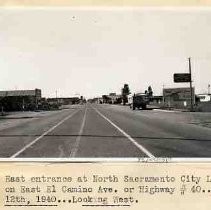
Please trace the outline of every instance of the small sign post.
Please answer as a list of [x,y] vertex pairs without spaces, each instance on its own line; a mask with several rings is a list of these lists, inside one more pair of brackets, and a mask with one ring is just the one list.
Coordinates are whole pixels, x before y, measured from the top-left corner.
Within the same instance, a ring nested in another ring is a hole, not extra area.
[[[188,60],[189,62],[189,69],[190,79],[190,83],[191,97],[191,111],[193,111],[193,103],[192,90],[192,82],[191,69],[191,59],[189,56]],[[195,97],[195,96],[194,95],[194,97]]]
[[192,89],[192,82],[191,67],[191,59],[189,56],[188,60],[189,64],[189,73],[175,73],[174,76],[174,82],[177,83],[189,82],[190,84],[191,102],[191,106],[190,111],[193,111],[193,99],[192,92],[193,94]]

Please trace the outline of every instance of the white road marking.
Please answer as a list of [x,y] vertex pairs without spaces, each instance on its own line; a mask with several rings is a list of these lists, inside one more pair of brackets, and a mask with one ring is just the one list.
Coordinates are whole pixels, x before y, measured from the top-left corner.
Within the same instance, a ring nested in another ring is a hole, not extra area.
[[80,141],[81,139],[81,135],[82,135],[85,124],[86,116],[87,108],[85,108],[85,110],[82,122],[80,129],[80,130],[77,137],[74,145],[71,151],[70,156],[71,157],[75,157],[78,150]]
[[172,112],[172,113],[176,112],[180,112],[182,111],[173,110],[169,110],[157,109],[153,109],[153,111],[167,112]]
[[28,148],[32,146],[34,144],[39,140],[43,138],[46,135],[52,131],[63,123],[77,113],[80,110],[76,110],[76,111],[72,113],[66,117],[54,126],[49,129],[49,130],[45,132],[40,136],[38,137],[34,140],[28,144],[26,145],[20,150],[11,156],[10,158],[14,158],[16,157]]
[[109,119],[105,116],[99,111],[95,108],[93,107],[94,110],[102,117],[106,120],[112,125],[120,132],[132,142],[135,146],[149,157],[151,158],[155,158],[155,156],[144,147],[135,140],[128,134],[114,123]]

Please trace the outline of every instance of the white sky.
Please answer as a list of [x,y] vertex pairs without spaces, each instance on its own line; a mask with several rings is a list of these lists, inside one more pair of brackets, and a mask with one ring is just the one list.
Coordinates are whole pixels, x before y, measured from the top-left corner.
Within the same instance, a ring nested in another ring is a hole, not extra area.
[[79,94],[88,97],[100,96],[112,92],[120,93],[122,86],[127,82],[132,92],[143,92],[150,84],[155,94],[159,95],[162,91],[163,84],[167,87],[184,87],[189,85],[185,83],[175,84],[173,80],[173,73],[188,72],[188,57],[192,57],[192,66],[194,85],[197,93],[207,92],[207,87],[211,82],[211,10],[193,9],[164,10],[146,9],[78,9],[58,9],[1,9],[0,10],[0,90],[41,88],[44,97],[55,97],[56,89],[59,97],[67,97]]

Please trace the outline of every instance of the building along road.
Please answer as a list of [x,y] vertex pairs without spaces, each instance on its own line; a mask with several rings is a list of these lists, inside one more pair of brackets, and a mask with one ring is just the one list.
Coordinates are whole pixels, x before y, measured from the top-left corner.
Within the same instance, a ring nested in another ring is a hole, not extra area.
[[107,157],[186,157],[211,157],[211,122],[208,121],[211,119],[211,113],[198,113],[161,110],[131,110],[128,106],[124,106],[103,104],[87,104],[83,105],[78,105],[70,106],[70,108],[56,111],[41,112],[31,118],[19,119],[0,119],[0,158],[57,158],[82,157],[86,158],[94,157],[98,157],[102,158]]

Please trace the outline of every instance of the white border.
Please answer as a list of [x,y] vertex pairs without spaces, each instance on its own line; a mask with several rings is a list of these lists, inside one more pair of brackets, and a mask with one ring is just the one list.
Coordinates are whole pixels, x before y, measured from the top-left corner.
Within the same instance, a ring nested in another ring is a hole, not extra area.
[[114,11],[112,10],[119,11],[130,11],[128,10],[135,11],[167,11],[165,12],[171,11],[192,12],[207,11],[211,11],[211,5],[209,6],[177,6],[179,5],[171,6],[138,6],[140,5],[134,6],[129,6],[125,5],[119,6],[100,6],[102,5],[96,6],[88,6],[90,5],[84,6],[75,6],[73,5],[63,6],[55,5],[57,6],[52,5],[40,6],[36,6],[31,5],[21,6],[2,5],[2,7],[0,4],[0,9],[3,10],[52,10],[57,11],[61,10],[76,11],[80,11],[78,10],[85,11],[99,10],[110,11]]
[[172,163],[211,163],[211,158],[170,158],[166,157],[150,158],[143,157],[137,158],[130,158],[132,157],[124,158],[112,158],[108,157],[110,158],[0,158],[0,163],[3,162],[34,162],[41,163],[39,162],[53,163],[51,162],[58,163],[161,163],[165,164]]
[[[114,158],[109,157],[107,158],[0,158],[0,163],[13,162],[17,163],[21,162],[40,163],[161,163],[165,164],[170,163],[211,163],[211,158],[206,158],[202,157],[200,158],[190,157],[186,158],[184,157],[180,158],[162,157],[149,158],[145,157],[141,157],[133,158],[134,157]],[[34,5],[18,6],[11,6],[9,3],[4,5],[0,6],[0,12],[6,10],[45,10],[58,11],[62,10],[77,11],[91,11],[96,10],[111,11],[115,10],[116,11],[162,11],[169,12],[167,11],[190,12],[196,12],[205,11],[211,12],[211,5],[205,6],[182,6],[178,5],[172,6],[143,6],[139,5],[135,6],[129,6],[125,5],[119,6],[120,5],[114,6],[93,6],[89,5],[85,6],[76,6],[72,5],[64,6],[55,5],[38,6]]]

